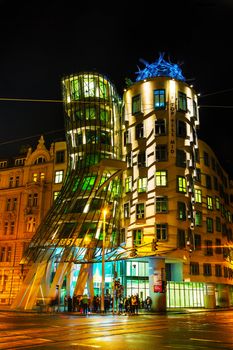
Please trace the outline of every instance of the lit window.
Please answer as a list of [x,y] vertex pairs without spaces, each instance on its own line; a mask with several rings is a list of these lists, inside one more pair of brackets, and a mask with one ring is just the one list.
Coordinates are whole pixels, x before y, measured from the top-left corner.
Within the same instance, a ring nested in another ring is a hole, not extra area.
[[96,178],[95,176],[90,176],[92,177],[85,177],[82,184],[82,190],[88,190],[88,191],[93,189],[93,188]]
[[37,182],[38,180],[38,174],[37,173],[33,173],[32,176],[32,178],[33,182]]
[[29,218],[28,216],[27,222],[27,226],[26,228],[27,232],[35,232],[35,229],[36,221],[35,217],[30,216]]
[[186,193],[186,181],[185,177],[181,176],[178,176],[177,178],[178,192]]
[[183,92],[178,92],[178,110],[180,111],[187,112],[187,99],[186,94],[182,93]]
[[202,191],[199,189],[195,189],[195,201],[198,203],[202,203]]
[[168,209],[168,198],[165,196],[159,196],[157,197],[156,198],[156,213],[167,213]]
[[54,191],[53,194],[53,200],[55,201],[59,193],[59,191]]
[[147,190],[147,178],[139,178],[138,181],[138,191],[139,193],[146,192]]
[[141,112],[141,96],[139,95],[135,96],[132,99],[132,114],[136,114],[140,112]]
[[156,89],[158,90],[154,90],[154,108],[157,109],[164,109],[165,107],[165,90],[163,89]]
[[167,240],[168,236],[168,228],[167,224],[156,224],[156,236],[158,240]]
[[207,207],[209,210],[213,210],[213,200],[211,196],[207,196]]
[[167,186],[167,171],[156,171],[156,186]]
[[126,193],[132,191],[132,176],[128,177],[125,179],[125,191]]
[[136,229],[138,230],[133,230],[133,245],[138,245],[142,244],[142,230],[140,229]]
[[40,174],[40,179],[42,182],[45,178],[45,174],[46,173],[42,172]]
[[202,224],[202,212],[198,211],[196,211],[195,216],[195,226],[201,226]]
[[136,219],[144,219],[145,215],[145,212],[144,203],[139,203],[137,204],[136,205]]
[[215,202],[216,210],[220,210],[220,201],[218,197],[215,197]]
[[63,172],[63,170],[59,170],[55,172],[55,178],[54,182],[58,184],[58,183],[62,183],[63,179],[64,170]]

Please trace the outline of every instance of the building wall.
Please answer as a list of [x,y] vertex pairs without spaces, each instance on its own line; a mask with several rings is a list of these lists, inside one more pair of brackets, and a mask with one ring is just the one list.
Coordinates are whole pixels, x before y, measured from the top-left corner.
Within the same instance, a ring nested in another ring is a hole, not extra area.
[[20,287],[22,281],[27,271],[20,264],[23,254],[38,226],[53,203],[53,192],[60,190],[62,183],[56,184],[54,182],[56,170],[66,169],[66,159],[61,163],[56,163],[56,152],[59,150],[66,152],[66,146],[65,142],[59,142],[51,145],[50,149],[45,148],[43,136],[41,137],[35,150],[29,148],[27,154],[19,156],[12,160],[2,160],[3,167],[0,168],[0,304],[11,304]]

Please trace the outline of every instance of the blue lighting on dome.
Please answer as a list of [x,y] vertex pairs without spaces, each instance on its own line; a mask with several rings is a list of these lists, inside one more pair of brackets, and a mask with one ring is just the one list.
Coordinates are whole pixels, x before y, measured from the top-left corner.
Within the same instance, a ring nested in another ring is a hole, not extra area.
[[185,77],[183,76],[182,71],[178,64],[171,63],[170,61],[168,62],[163,58],[164,54],[160,54],[159,58],[153,63],[149,64],[149,63],[142,59],[140,61],[145,64],[145,68],[142,70],[140,70],[140,67],[138,72],[135,73],[139,76],[137,76],[136,81],[140,81],[149,78],[162,76],[174,78],[178,80],[185,81]]

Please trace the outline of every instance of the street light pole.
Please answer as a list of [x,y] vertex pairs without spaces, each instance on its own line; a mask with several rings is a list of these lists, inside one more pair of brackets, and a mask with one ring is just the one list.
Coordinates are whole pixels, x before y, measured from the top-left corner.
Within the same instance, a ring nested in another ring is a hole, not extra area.
[[106,231],[105,233],[106,225],[106,217],[107,211],[105,208],[103,211],[103,232],[102,249],[102,278],[101,295],[101,313],[104,313],[105,309],[104,304],[104,298],[105,292],[104,294],[105,288],[105,237]]

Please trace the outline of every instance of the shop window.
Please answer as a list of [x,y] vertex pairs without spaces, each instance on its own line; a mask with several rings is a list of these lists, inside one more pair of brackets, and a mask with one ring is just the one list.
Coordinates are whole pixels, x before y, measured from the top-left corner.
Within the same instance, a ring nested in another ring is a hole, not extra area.
[[166,120],[164,119],[157,119],[155,122],[155,133],[157,136],[161,136],[166,135]]
[[156,198],[156,213],[167,213],[168,211],[168,197],[166,196],[159,196],[157,197]]
[[156,171],[156,175],[154,176],[156,176],[155,181],[156,179],[156,186],[160,187],[167,186],[167,171]]

